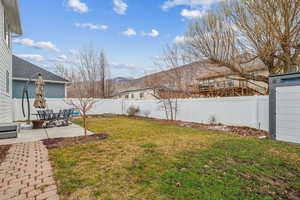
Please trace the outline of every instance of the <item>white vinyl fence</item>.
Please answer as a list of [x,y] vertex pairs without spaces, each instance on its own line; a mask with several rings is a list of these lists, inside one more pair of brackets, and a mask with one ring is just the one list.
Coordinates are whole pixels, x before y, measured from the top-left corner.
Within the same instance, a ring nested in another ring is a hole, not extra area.
[[[178,99],[178,109],[177,120],[192,122],[208,123],[211,117],[214,116],[218,122],[229,125],[246,126],[265,130],[269,130],[269,111],[268,96],[251,96],[247,97],[235,97],[213,98],[182,99]],[[135,106],[139,106],[141,111],[140,115],[143,115],[148,112],[150,117],[162,119],[165,119],[165,114],[162,108],[161,104],[159,104],[157,100],[133,100],[111,99],[97,99],[97,103],[93,107],[89,114],[101,114],[105,113],[120,114],[126,114],[127,109],[132,105]],[[57,111],[61,109],[70,108],[71,106],[66,103],[67,99],[47,99],[48,108]],[[25,120],[22,113],[21,99],[14,99],[13,103],[14,111],[14,120]],[[35,109],[32,107],[34,99],[30,99],[32,113],[36,113]],[[34,119],[34,116],[30,117]],[[25,101],[25,105],[27,105]]]

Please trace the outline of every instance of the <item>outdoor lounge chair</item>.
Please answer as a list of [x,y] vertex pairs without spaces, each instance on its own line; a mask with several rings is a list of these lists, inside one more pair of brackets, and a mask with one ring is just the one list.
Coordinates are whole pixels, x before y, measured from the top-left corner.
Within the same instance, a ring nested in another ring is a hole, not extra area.
[[39,120],[41,120],[45,122],[45,127],[47,128],[51,127],[56,126],[56,117],[54,113],[53,114],[53,110],[41,110],[37,111],[38,113]]
[[71,123],[69,122],[73,115],[73,113],[75,109],[73,108],[70,109],[61,110],[57,113],[54,113],[53,110],[39,110],[37,111],[39,120],[44,121],[45,123],[44,127],[47,128],[57,126],[67,126]]
[[69,122],[73,115],[74,109],[75,108],[71,108],[71,109],[60,110],[56,117],[57,121],[61,122],[60,125],[63,126],[67,126],[71,123]]

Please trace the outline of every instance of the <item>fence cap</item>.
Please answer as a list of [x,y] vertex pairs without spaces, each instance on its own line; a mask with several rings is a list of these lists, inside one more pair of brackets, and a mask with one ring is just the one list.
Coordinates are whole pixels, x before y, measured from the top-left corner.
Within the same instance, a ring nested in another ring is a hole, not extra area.
[[269,75],[270,78],[273,77],[285,76],[292,75],[299,75],[300,77],[300,72],[291,72],[289,73],[277,74],[273,74]]

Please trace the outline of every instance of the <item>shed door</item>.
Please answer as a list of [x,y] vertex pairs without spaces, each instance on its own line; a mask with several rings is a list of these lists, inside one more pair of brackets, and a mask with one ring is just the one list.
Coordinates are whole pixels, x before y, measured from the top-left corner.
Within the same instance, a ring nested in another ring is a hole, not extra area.
[[288,86],[284,87],[277,87],[276,90],[276,139],[278,140],[296,143],[300,143],[300,86]]

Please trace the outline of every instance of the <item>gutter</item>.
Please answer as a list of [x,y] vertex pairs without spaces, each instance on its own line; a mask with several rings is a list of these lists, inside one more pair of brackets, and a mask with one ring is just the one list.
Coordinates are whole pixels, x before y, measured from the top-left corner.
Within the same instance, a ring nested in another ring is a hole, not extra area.
[[[59,83],[66,84],[71,82],[68,81],[60,81],[48,80],[44,80],[44,82],[53,83]],[[23,78],[13,77],[12,80],[29,81],[27,80],[29,79]],[[31,79],[32,82],[36,81],[38,79]]]

